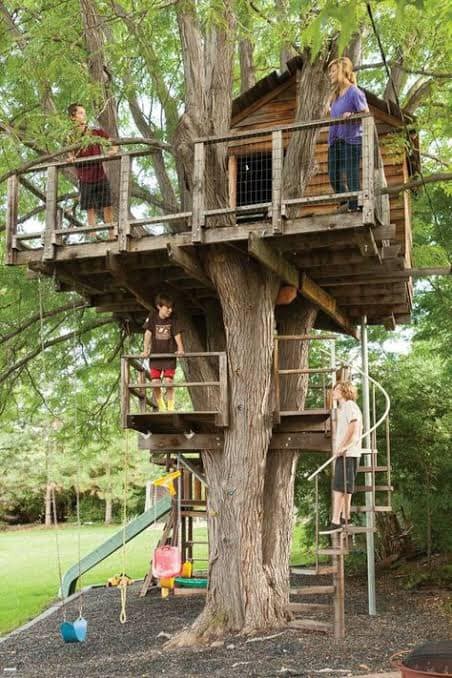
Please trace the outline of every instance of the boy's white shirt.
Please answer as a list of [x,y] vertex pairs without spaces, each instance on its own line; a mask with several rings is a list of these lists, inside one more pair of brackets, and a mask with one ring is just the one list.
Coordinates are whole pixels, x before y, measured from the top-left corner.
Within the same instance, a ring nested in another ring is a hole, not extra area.
[[358,424],[356,432],[347,447],[346,452],[346,457],[360,457],[362,452],[362,431],[363,427],[361,410],[353,400],[347,400],[339,403],[337,410],[337,423],[335,441],[336,450],[341,444],[346,434],[348,426],[352,421],[356,420]]

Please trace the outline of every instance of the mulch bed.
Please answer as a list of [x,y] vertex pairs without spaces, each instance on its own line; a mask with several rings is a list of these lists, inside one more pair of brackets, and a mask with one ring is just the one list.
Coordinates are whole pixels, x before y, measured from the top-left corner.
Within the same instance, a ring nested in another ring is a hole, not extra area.
[[[289,630],[279,634],[264,634],[251,642],[244,637],[228,637],[222,646],[190,650],[166,651],[162,649],[167,637],[159,633],[172,635],[192,622],[203,606],[203,598],[170,598],[163,601],[154,591],[144,599],[138,597],[139,585],[134,585],[128,589],[128,621],[124,626],[119,623],[120,604],[119,593],[116,589],[93,589],[85,594],[84,615],[89,621],[88,640],[82,644],[65,645],[60,638],[58,628],[61,618],[60,611],[0,644],[0,676],[55,678],[127,677],[164,676],[187,678],[206,676],[217,676],[226,678],[298,676],[309,677],[358,675],[391,670],[390,657],[396,652],[409,649],[427,640],[446,639],[451,635],[444,604],[447,593],[443,591],[408,592],[395,588],[394,580],[380,578],[377,584],[377,617],[369,617],[367,613],[367,586],[365,581],[354,578],[346,581],[346,639],[338,640],[326,635]],[[68,613],[68,619],[77,617],[77,603],[73,602]],[[322,602],[322,598],[310,597],[309,602]],[[296,577],[295,585],[301,584],[301,578]]]

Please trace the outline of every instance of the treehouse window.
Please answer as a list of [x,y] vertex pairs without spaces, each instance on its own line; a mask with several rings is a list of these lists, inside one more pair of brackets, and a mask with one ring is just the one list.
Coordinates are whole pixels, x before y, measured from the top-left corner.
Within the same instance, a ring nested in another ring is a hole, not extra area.
[[272,156],[271,152],[258,152],[260,153],[248,154],[238,157],[237,172],[237,206],[243,206],[271,202],[272,198]]

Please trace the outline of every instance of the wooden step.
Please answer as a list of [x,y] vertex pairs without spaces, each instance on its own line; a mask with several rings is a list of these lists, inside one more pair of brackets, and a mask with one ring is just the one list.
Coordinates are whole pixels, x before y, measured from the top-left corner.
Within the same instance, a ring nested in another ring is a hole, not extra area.
[[358,468],[357,472],[362,472],[366,473],[375,472],[383,472],[388,471],[388,466],[374,466],[376,467],[368,466],[362,466]]
[[316,586],[292,587],[290,589],[290,595],[306,595],[329,594],[334,594],[336,588],[332,585],[318,585]]
[[348,550],[344,549],[332,548],[322,548],[317,550],[317,554],[320,555],[326,555],[337,556],[346,555],[348,554]]
[[288,627],[294,629],[305,631],[310,631],[328,633],[333,633],[333,624],[312,619],[296,619],[289,622]]
[[361,486],[356,486],[354,492],[370,492],[374,490],[372,489],[375,489],[376,492],[389,491],[393,491],[393,486],[387,485],[377,485],[376,484],[374,488],[373,487],[372,485],[365,485]]
[[337,567],[333,566],[326,566],[322,565],[317,568],[299,567],[291,567],[291,574],[298,575],[314,576],[321,575],[328,575],[337,573]]
[[328,604],[314,603],[309,603],[289,602],[289,610],[294,613],[301,612],[329,611],[331,611],[331,605],[327,603]]
[[360,526],[348,525],[344,527],[344,531],[345,530],[347,534],[357,534],[375,532],[377,531],[376,528],[369,528],[364,526]]
[[373,507],[359,506],[352,506],[351,508],[351,512],[354,513],[359,513],[380,512],[392,512],[392,506],[376,506],[372,508]]

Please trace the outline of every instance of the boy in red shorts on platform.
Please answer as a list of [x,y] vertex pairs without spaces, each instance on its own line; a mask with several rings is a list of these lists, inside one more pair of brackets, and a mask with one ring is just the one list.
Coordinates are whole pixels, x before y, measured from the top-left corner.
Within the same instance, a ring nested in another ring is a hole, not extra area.
[[[174,353],[181,356],[184,352],[182,337],[182,330],[173,311],[173,301],[169,296],[161,294],[156,297],[156,309],[146,320],[144,326],[145,331],[143,357],[147,357],[151,354],[163,354]],[[159,411],[174,411],[174,388],[171,388],[176,370],[176,358],[152,358],[149,364],[150,376],[153,385],[160,386],[163,382],[166,386],[166,404],[161,388],[153,388]]]

